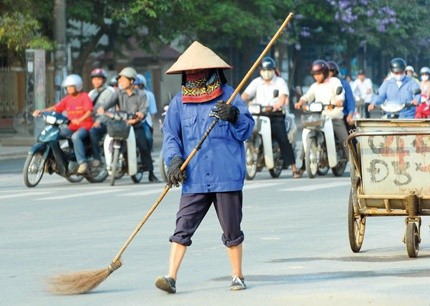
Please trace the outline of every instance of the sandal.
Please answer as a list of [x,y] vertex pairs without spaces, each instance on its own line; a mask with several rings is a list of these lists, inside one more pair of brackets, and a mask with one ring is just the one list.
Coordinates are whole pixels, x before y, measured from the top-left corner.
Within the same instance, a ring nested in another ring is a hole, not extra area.
[[302,171],[300,170],[295,170],[297,171],[293,171],[293,178],[301,178],[302,174]]

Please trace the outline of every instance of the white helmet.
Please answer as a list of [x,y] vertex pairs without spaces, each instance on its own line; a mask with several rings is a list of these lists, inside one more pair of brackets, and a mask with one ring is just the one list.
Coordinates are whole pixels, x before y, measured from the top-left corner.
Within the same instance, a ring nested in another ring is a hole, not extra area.
[[131,67],[126,67],[121,70],[121,71],[118,75],[118,79],[121,76],[127,77],[127,78],[135,80],[137,75],[137,73],[135,69]]
[[407,67],[406,65],[405,71],[410,71],[415,72],[413,66],[408,65]]
[[426,67],[422,67],[420,70],[420,74],[430,74],[430,68],[425,66]]
[[72,75],[68,75],[64,80],[62,84],[63,87],[72,86],[74,86],[78,92],[82,91],[83,87],[83,81],[81,77],[79,75],[75,74],[70,74]]

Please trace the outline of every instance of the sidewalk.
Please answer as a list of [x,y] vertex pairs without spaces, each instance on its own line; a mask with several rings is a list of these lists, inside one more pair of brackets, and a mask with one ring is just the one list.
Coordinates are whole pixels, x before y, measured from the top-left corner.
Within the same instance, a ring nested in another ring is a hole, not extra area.
[[29,150],[35,141],[33,137],[21,137],[17,136],[11,137],[3,137],[2,138],[0,134],[0,160],[10,159],[25,158]]

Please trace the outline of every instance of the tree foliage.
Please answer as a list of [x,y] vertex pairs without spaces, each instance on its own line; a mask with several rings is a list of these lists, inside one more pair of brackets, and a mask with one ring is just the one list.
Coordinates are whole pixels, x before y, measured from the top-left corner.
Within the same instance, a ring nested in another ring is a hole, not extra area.
[[[290,11],[296,15],[288,28],[288,32],[280,38],[279,43],[291,46],[298,46],[310,44],[335,45],[342,46],[345,54],[352,54],[364,43],[389,55],[399,54],[403,56],[424,56],[430,37],[424,22],[430,10],[430,0],[393,1],[389,0],[232,0],[210,2],[201,0],[77,0],[71,1],[67,0],[68,42],[79,42],[74,49],[76,64],[82,65],[92,51],[119,51],[123,45],[127,45],[129,38],[134,36],[142,48],[156,53],[161,45],[177,41],[186,46],[196,39],[216,50],[239,54],[239,58],[246,60],[259,44],[267,42]],[[0,44],[17,53],[21,52],[26,48],[39,46],[49,49],[53,46],[53,0],[30,1],[24,0],[4,0],[0,6]],[[91,35],[84,33],[85,25],[95,28]],[[101,44],[102,38],[108,36],[108,44]]]

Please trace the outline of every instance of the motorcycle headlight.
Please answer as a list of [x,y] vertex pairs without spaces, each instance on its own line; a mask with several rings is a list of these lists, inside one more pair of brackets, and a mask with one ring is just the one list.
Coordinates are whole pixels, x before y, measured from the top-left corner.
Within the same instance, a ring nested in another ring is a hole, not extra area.
[[257,104],[250,104],[249,107],[248,107],[251,114],[260,114],[261,108],[261,106]]
[[309,105],[309,111],[312,112],[322,112],[323,108],[323,104],[318,102],[314,102]]
[[56,117],[51,115],[47,115],[49,116],[46,116],[45,122],[49,124],[54,124],[56,121]]

